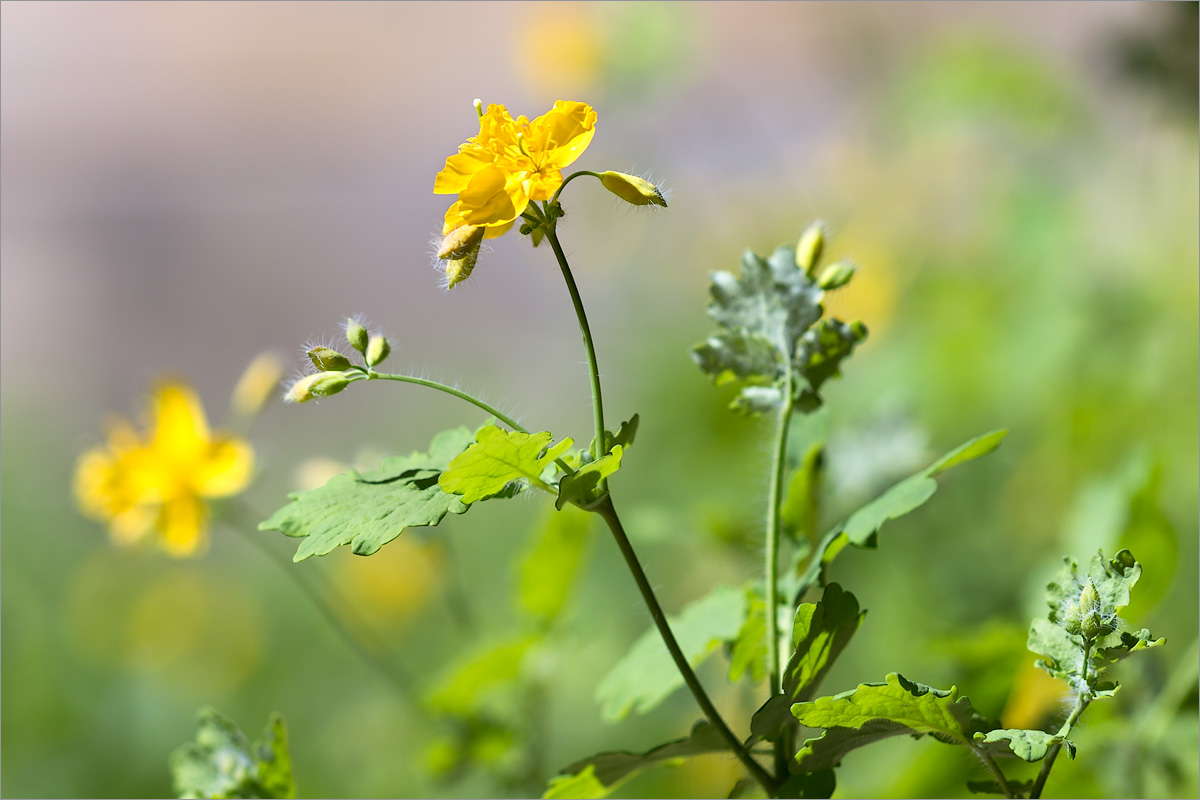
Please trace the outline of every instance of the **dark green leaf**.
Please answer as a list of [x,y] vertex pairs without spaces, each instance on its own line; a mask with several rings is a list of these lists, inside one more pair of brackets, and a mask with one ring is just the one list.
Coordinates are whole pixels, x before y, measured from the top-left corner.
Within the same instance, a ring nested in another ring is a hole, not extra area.
[[194,742],[182,746],[173,752],[170,759],[175,790],[179,797],[202,798],[295,798],[295,786],[284,724],[277,714],[271,715],[262,741],[251,744],[246,736],[231,722],[210,708],[201,710],[199,717],[199,728]]
[[[597,687],[596,698],[602,705],[602,714],[607,721],[619,721],[632,712],[643,713],[652,709],[685,683],[661,639],[657,627],[652,627],[637,640],[629,651],[613,668]],[[735,638],[745,618],[746,599],[743,591],[726,587],[718,587],[708,595],[686,606],[678,616],[669,620],[673,633],[690,664],[695,667],[728,641]]]
[[259,530],[278,530],[289,536],[304,538],[293,559],[298,562],[314,555],[323,555],[342,545],[350,545],[356,555],[369,555],[397,537],[407,527],[437,525],[447,513],[462,514],[468,508],[459,499],[442,491],[437,481],[442,470],[471,443],[471,434],[465,427],[437,434],[428,452],[386,459],[378,470],[362,473],[352,472],[334,477],[322,487],[289,495],[291,502],[259,525]]
[[746,591],[747,601],[747,612],[746,617],[732,645],[728,678],[732,682],[736,682],[745,674],[749,674],[751,682],[758,684],[766,677],[768,665],[766,605],[761,591],[751,588]]
[[515,431],[505,431],[495,426],[485,426],[477,432],[474,443],[451,461],[449,465],[441,474],[438,483],[445,492],[461,496],[462,502],[468,505],[501,492],[513,481],[523,480],[548,491],[553,491],[542,479],[542,474],[573,442],[568,438],[550,447],[553,436],[549,431],[532,434]]
[[792,773],[779,788],[778,798],[830,798],[836,789],[836,775],[833,769],[824,769],[811,772]]
[[566,475],[560,480],[556,508],[561,509],[569,503],[586,509],[607,494],[601,490],[603,481],[620,469],[623,450],[622,444],[613,445],[612,450],[596,461],[592,461],[579,468],[575,473]]
[[694,755],[728,751],[728,745],[707,720],[696,722],[688,737],[663,744],[644,753],[617,751],[601,753],[570,765],[552,780],[543,798],[604,798],[625,781],[644,770]]
[[834,696],[794,705],[791,711],[803,726],[826,729],[820,736],[806,741],[796,756],[797,767],[806,772],[834,767],[850,751],[879,740],[899,735],[932,735],[946,743],[965,744],[972,739],[974,712],[967,698],[959,696],[955,688],[943,691],[910,681],[895,673],[890,673],[884,683],[861,684],[856,689]]

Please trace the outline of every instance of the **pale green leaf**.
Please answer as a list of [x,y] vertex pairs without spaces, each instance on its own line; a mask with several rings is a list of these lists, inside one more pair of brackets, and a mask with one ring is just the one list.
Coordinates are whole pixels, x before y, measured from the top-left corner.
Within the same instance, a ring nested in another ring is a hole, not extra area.
[[708,721],[702,719],[694,725],[688,737],[663,744],[643,753],[623,751],[603,752],[565,767],[561,774],[553,778],[543,798],[605,798],[621,784],[642,771],[667,764],[689,756],[728,751],[728,745]]
[[428,693],[428,701],[433,708],[445,713],[462,717],[473,715],[495,702],[506,700],[505,696],[520,677],[525,657],[534,641],[533,637],[521,637],[485,645],[464,655]]
[[505,431],[495,426],[486,426],[478,431],[473,444],[452,460],[439,479],[439,484],[445,492],[461,496],[462,502],[468,505],[501,492],[513,481],[524,480],[548,491],[554,491],[541,480],[542,472],[573,443],[568,438],[550,447],[552,436],[548,431],[532,434],[515,431]]
[[574,508],[567,508],[557,512],[550,512],[545,523],[537,533],[533,544],[521,559],[518,587],[519,602],[524,611],[544,624],[549,623],[560,614],[575,583],[586,545],[591,515]]
[[618,444],[613,446],[611,451],[597,460],[587,463],[574,473],[563,477],[560,481],[556,508],[561,509],[569,503],[583,508],[587,508],[605,495],[601,490],[602,481],[620,469],[623,450],[622,445]]
[[974,737],[977,743],[993,756],[1004,755],[1012,755],[1028,762],[1039,761],[1045,757],[1051,746],[1063,741],[1062,737],[1053,735],[1039,730],[1005,729],[997,729],[992,731],[975,733]]
[[386,459],[378,470],[359,473],[353,471],[333,478],[322,487],[288,495],[291,502],[258,526],[260,530],[277,530],[289,536],[303,539],[294,557],[297,562],[314,555],[323,555],[342,545],[350,545],[356,555],[371,555],[401,534],[406,527],[437,525],[448,514],[463,514],[467,508],[459,499],[442,491],[438,484],[440,472],[471,443],[471,434],[465,427],[437,434],[428,452]]
[[[596,698],[602,705],[602,714],[607,721],[618,721],[633,712],[646,713],[685,683],[665,646],[656,627],[652,627],[643,634],[624,657],[618,662],[597,687]],[[720,648],[724,642],[735,638],[745,618],[746,598],[742,590],[718,586],[711,594],[686,606],[679,615],[669,620],[673,633],[690,664],[695,667]]]
[[808,411],[820,406],[819,390],[825,381],[837,375],[842,360],[866,337],[866,329],[860,322],[849,325],[836,320],[821,320],[823,291],[807,271],[797,266],[794,247],[779,247],[767,260],[748,250],[743,255],[740,278],[728,272],[713,273],[707,314],[725,329],[714,333],[692,351],[693,361],[718,384],[737,381],[743,388],[730,407],[742,413],[759,413],[779,406],[789,372],[793,377],[793,397],[799,410]]
[[797,767],[805,772],[834,767],[850,751],[879,740],[899,735],[918,735],[930,734],[947,743],[965,744],[972,739],[973,710],[967,698],[959,697],[956,687],[944,692],[909,680],[891,672],[884,683],[860,684],[856,689],[834,696],[794,705],[791,711],[803,726],[826,729],[820,736],[806,741],[796,755]]
[[246,736],[231,722],[209,707],[199,712],[199,727],[194,742],[183,745],[172,753],[170,761],[174,787],[178,796],[188,798],[294,798],[296,790],[288,748],[286,730],[281,718],[276,714],[271,715],[262,741],[251,744]]

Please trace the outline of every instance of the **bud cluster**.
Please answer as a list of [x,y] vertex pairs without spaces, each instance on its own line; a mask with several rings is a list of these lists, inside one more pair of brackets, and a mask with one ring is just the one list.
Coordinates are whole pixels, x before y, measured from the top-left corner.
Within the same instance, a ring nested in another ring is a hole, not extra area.
[[319,345],[310,348],[305,351],[313,367],[318,371],[300,378],[290,386],[284,397],[285,402],[302,403],[318,397],[327,397],[339,393],[355,380],[368,379],[372,376],[371,369],[386,359],[390,353],[390,342],[381,334],[371,334],[357,319],[351,318],[345,322],[344,331],[348,344],[363,356],[365,367],[354,364],[347,355],[327,346]]
[[1069,634],[1081,636],[1088,642],[1093,642],[1116,631],[1119,622],[1113,604],[1104,602],[1092,578],[1087,577],[1077,595],[1066,603],[1059,617],[1059,623]]

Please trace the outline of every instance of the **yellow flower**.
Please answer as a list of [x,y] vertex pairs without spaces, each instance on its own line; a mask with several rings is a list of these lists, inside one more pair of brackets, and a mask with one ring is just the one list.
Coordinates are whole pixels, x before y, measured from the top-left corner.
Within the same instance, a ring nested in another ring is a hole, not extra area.
[[549,200],[563,182],[561,170],[575,161],[588,146],[594,133],[596,112],[585,103],[558,101],[550,111],[532,121],[523,116],[513,119],[503,105],[491,105],[480,117],[480,132],[460,146],[458,153],[448,158],[444,168],[436,177],[434,192],[438,194],[458,194],[458,199],[446,213],[443,233],[447,234],[465,225],[485,228],[484,237],[493,238],[506,232],[531,202]]
[[127,421],[119,420],[110,427],[107,445],[84,452],[77,461],[73,491],[84,514],[108,523],[114,541],[130,545],[156,533],[159,546],[172,556],[183,557],[198,553],[206,543],[208,511],[203,500],[237,494],[248,485],[253,467],[253,452],[248,443],[231,435],[211,435],[202,406],[193,391],[182,383],[161,383],[151,398],[151,426],[143,437]]

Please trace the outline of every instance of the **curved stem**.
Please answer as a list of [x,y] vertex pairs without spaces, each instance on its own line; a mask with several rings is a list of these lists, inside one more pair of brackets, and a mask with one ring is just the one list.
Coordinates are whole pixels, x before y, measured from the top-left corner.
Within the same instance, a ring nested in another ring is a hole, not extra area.
[[601,174],[593,171],[584,170],[580,170],[566,177],[554,194],[549,202],[552,204],[557,202],[562,192],[571,181],[582,176],[590,176],[598,179],[602,179]]
[[967,744],[983,762],[995,780],[999,789],[1005,798],[1013,798],[1014,796],[1011,786],[1003,772],[992,756],[972,741],[968,741]]
[[[778,613],[778,554],[782,523],[781,512],[787,440],[793,408],[793,377],[789,368],[785,375],[783,404],[780,409],[774,444],[770,487],[765,555],[766,621],[767,653],[770,681],[770,694],[775,695],[783,692],[780,664]],[[775,746],[776,769],[779,774],[786,774],[788,754],[785,750],[785,741],[781,738]]]
[[376,372],[372,370],[366,373],[368,379],[381,379],[409,383],[435,389],[466,401],[495,417],[514,430],[524,433],[529,433],[526,429],[499,410],[482,400],[445,384],[412,376]]
[[[351,633],[345,626],[337,613],[317,589],[299,575],[293,564],[287,561],[258,538],[248,534],[242,518],[250,516],[248,510],[235,504],[227,503],[222,506],[227,517],[230,509],[235,509],[236,519],[223,518],[225,525],[247,540],[279,567],[306,597],[330,626],[357,656],[376,669],[418,713],[424,715],[424,708],[416,692],[417,680],[406,668],[385,656],[386,649],[370,632],[366,624],[361,620],[356,621],[355,627],[359,632],[358,636]],[[334,595],[334,601],[344,614],[352,613],[352,606],[343,598],[337,596],[332,586],[327,586],[326,592]]]
[[737,757],[769,796],[774,796],[777,790],[775,781],[749,753],[721,716],[709,697],[680,647],[671,630],[665,614],[659,603],[618,517],[610,496],[606,496],[594,509],[608,525],[629,568],[654,622],[672,658],[688,687],[707,718]]
[[588,365],[593,405],[595,434],[598,452],[593,454],[594,458],[599,459],[607,449],[606,445],[601,388],[597,361],[593,342],[584,307],[565,255],[557,236],[555,225],[548,226],[546,235],[554,252],[570,294],[576,313],[585,348]]

